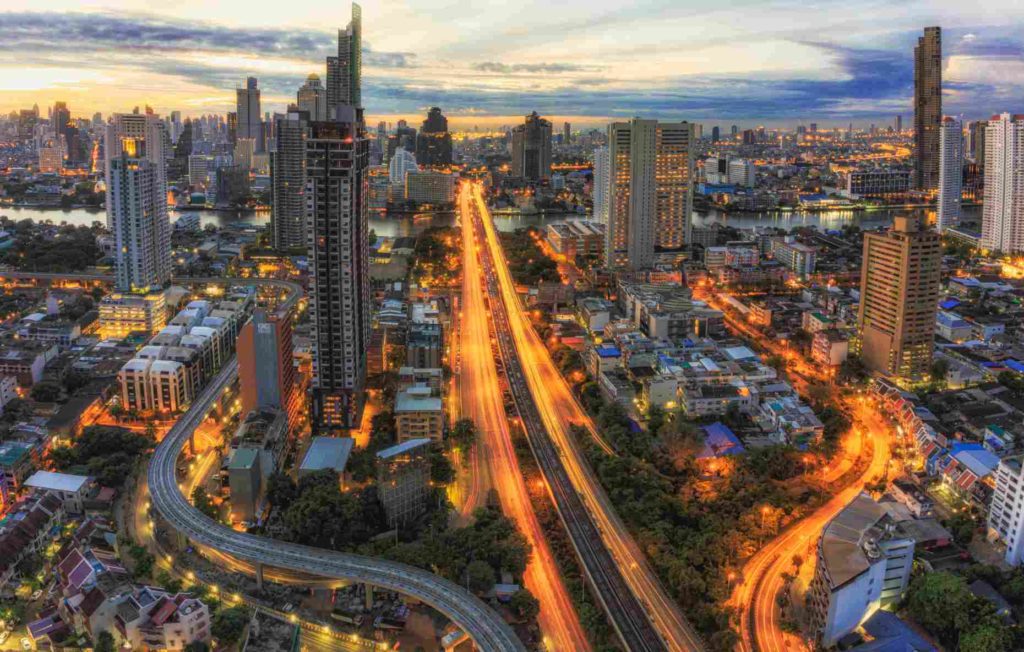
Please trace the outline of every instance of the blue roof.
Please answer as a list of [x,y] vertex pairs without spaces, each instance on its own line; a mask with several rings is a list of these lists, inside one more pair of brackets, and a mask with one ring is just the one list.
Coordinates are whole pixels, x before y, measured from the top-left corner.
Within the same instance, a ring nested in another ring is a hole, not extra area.
[[697,459],[702,459],[741,454],[746,451],[737,437],[727,426],[719,422],[701,428],[705,434],[705,444],[703,450],[697,455]]
[[850,652],[937,652],[935,647],[925,640],[894,614],[886,611],[878,610],[867,620],[863,623],[862,627],[874,640],[851,649]]
[[990,474],[998,467],[999,458],[988,450],[980,443],[972,443],[956,442],[950,448],[950,455],[959,463],[965,466],[980,478]]
[[959,300],[954,298],[950,298],[939,303],[939,307],[944,310],[949,310],[958,306],[962,303]]
[[605,358],[614,357],[621,357],[621,351],[616,346],[608,344],[603,344],[596,347],[595,350],[599,357]]
[[1024,373],[1024,364],[1016,360],[1008,359],[1003,362],[1006,367],[1020,373]]

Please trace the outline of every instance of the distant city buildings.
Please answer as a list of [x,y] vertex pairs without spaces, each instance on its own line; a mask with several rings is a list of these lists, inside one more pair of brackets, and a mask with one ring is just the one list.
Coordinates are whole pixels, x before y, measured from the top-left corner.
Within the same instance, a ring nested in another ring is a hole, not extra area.
[[667,123],[636,118],[628,122],[613,122],[608,128],[608,140],[610,168],[605,264],[613,269],[644,269],[654,265],[657,252],[679,252],[689,243],[693,194],[693,158],[694,128],[689,122]]
[[450,166],[452,162],[452,137],[448,129],[448,120],[442,113],[439,107],[431,107],[416,138],[416,160],[419,164],[427,167],[436,166]]
[[985,184],[982,214],[982,245],[985,249],[1010,254],[1024,251],[1024,194],[1021,190],[1024,179],[1024,116],[1005,113],[993,117],[988,121],[985,142]]
[[327,89],[323,86],[318,75],[310,73],[306,82],[297,92],[297,104],[299,111],[307,112],[311,121],[323,121],[328,119]]
[[351,21],[345,30],[339,30],[337,56],[327,58],[327,110],[329,119],[344,119],[338,112],[339,107],[361,107],[361,65],[362,61],[361,30],[361,6],[353,2],[351,12]]
[[860,334],[861,357],[868,369],[888,375],[911,379],[921,379],[929,373],[934,348],[935,322],[939,293],[942,253],[939,235],[912,217],[896,217],[893,227],[887,232],[866,232],[864,237],[858,322]]
[[594,220],[602,224],[607,224],[609,213],[609,205],[608,201],[610,185],[610,170],[609,149],[605,145],[595,148],[593,156],[594,167],[593,172],[593,189],[592,193],[593,207],[592,216]]
[[263,152],[263,129],[261,119],[261,93],[258,87],[258,80],[254,77],[248,77],[244,88],[236,88],[236,104],[237,124],[236,139],[251,139],[255,144],[255,151]]
[[551,170],[551,150],[552,124],[534,112],[525,118],[524,124],[516,126],[512,131],[512,140],[511,147],[512,159],[511,170],[512,176],[532,181],[537,181],[550,178]]
[[963,126],[960,120],[950,117],[944,117],[939,132],[940,149],[939,154],[940,162],[937,207],[937,224],[939,232],[943,233],[950,227],[958,225],[960,220],[963,186]]
[[922,190],[934,190],[938,188],[940,152],[940,129],[942,122],[942,60],[941,27],[928,27],[919,39],[914,51],[915,63],[914,88],[914,154],[915,188]]

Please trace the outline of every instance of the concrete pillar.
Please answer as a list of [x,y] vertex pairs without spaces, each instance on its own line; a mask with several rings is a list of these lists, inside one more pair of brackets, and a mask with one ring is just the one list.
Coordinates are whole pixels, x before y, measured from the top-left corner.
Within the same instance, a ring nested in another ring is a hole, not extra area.
[[254,567],[256,580],[258,589],[261,590],[264,588],[264,578],[263,563],[256,563]]
[[373,603],[373,586],[369,584],[365,584],[365,608],[368,610],[372,609]]

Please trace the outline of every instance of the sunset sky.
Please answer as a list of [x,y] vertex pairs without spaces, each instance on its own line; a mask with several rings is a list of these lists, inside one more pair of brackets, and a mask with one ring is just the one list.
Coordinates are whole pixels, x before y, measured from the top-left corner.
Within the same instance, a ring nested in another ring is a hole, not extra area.
[[[926,24],[944,27],[946,113],[977,117],[1003,110],[1024,111],[1024,3],[1000,0],[978,3],[944,0],[900,2],[869,0],[860,2],[723,0],[712,3],[686,0],[522,2],[427,0],[363,1],[364,20],[364,103],[370,116],[419,116],[431,105],[441,106],[459,128],[505,124],[532,110],[585,124],[634,115],[714,122],[785,124],[815,120],[823,124],[887,122],[900,111],[910,120],[914,40]],[[125,0],[77,2],[50,0],[44,13],[36,0],[6,0],[0,16],[0,111],[67,101],[76,117],[148,104],[163,114],[175,108],[188,115],[233,110],[234,90],[247,74],[257,76],[264,91],[263,110],[281,110],[311,71],[323,75],[323,59],[335,45],[336,29],[348,23],[349,4],[316,0],[288,3]]]

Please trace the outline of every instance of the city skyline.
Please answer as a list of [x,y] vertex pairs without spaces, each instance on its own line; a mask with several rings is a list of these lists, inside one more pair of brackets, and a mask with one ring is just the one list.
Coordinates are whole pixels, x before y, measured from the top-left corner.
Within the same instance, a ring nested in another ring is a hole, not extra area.
[[[839,5],[739,4],[723,10],[705,10],[652,2],[617,8],[570,3],[558,9],[502,19],[512,9],[493,6],[460,8],[457,16],[424,4],[366,3],[367,31],[362,44],[368,119],[422,115],[430,105],[443,107],[455,130],[514,124],[532,110],[582,128],[634,116],[707,122],[754,121],[779,127],[813,119],[824,125],[877,122],[912,113],[913,63],[906,55],[925,24],[942,24],[946,112],[971,120],[1020,105],[1024,91],[1012,81],[1021,71],[1019,27],[1024,11],[1011,5],[973,9],[917,3],[906,9],[881,5],[855,14]],[[348,23],[347,7],[310,6],[248,15],[224,5],[212,11],[198,6],[175,7],[174,18],[128,0],[106,4],[88,12],[50,13],[30,11],[28,3],[16,0],[0,18],[8,53],[32,52],[31,63],[0,63],[0,111],[66,100],[76,117],[148,104],[162,114],[176,108],[187,115],[233,110],[234,91],[250,74],[260,80],[265,111],[282,111],[310,72],[323,75],[322,60],[336,46],[336,27]],[[644,43],[620,38],[621,29],[644,34]],[[812,29],[806,13],[818,12]]]

